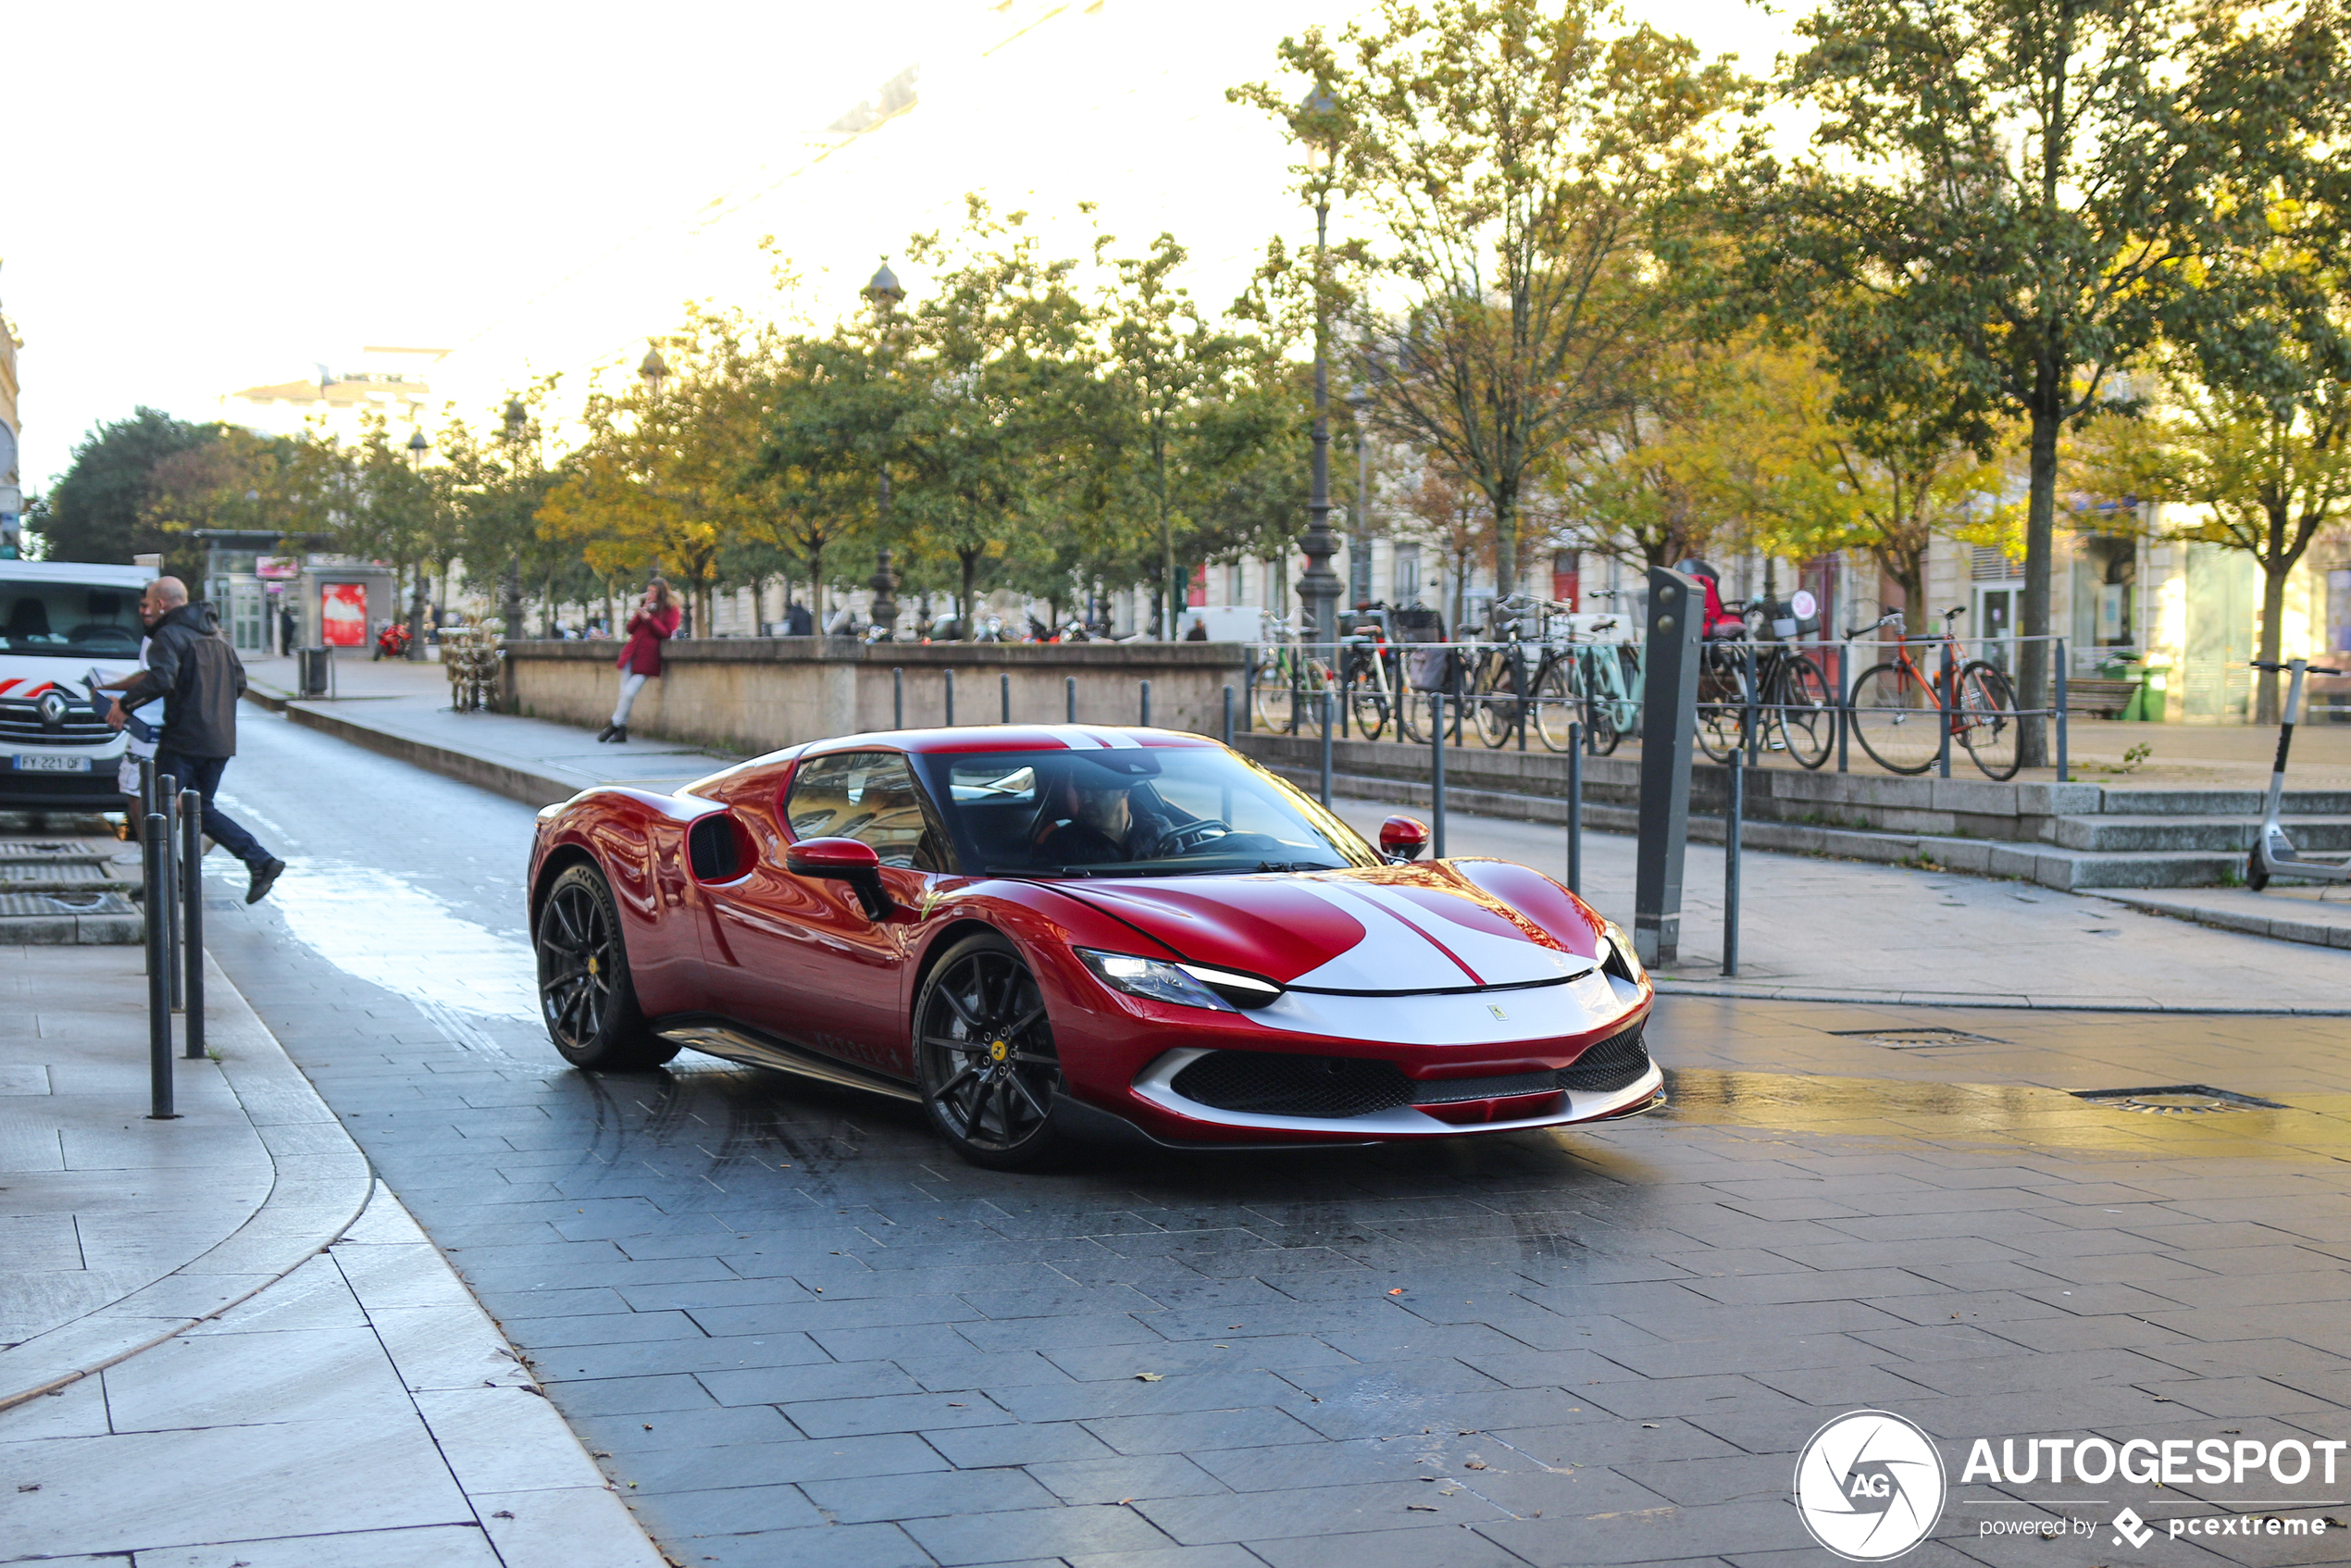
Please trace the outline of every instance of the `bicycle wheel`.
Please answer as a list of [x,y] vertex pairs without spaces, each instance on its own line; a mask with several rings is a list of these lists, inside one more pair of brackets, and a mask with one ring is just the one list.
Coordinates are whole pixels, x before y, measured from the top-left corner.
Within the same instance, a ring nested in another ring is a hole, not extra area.
[[1359,653],[1350,665],[1346,685],[1348,705],[1358,738],[1375,741],[1383,736],[1392,714],[1391,693],[1385,678],[1386,667],[1376,653]]
[[1328,665],[1319,658],[1305,660],[1303,673],[1300,683],[1299,716],[1295,732],[1319,740],[1324,732],[1324,708],[1321,699],[1325,693],[1331,697],[1331,716],[1334,723],[1338,720],[1341,694],[1336,675]]
[[1565,753],[1572,743],[1571,725],[1585,721],[1585,704],[1577,666],[1573,654],[1547,663],[1535,681],[1535,728],[1544,746],[1553,753]]
[[1964,745],[1977,766],[1990,778],[2003,781],[2013,778],[2019,770],[2018,721],[2012,691],[2005,673],[1986,662],[1970,662],[1960,672],[1959,710],[1955,717],[1956,739]]
[[1697,740],[1706,756],[1718,763],[1728,763],[1745,741],[1744,723],[1748,695],[1748,683],[1744,661],[1732,647],[1719,642],[1702,645],[1698,697]]
[[1807,770],[1816,770],[1825,764],[1834,749],[1835,720],[1833,699],[1824,672],[1807,655],[1797,654],[1786,659],[1773,686],[1773,721],[1789,754]]
[[1866,669],[1855,681],[1851,700],[1852,732],[1869,756],[1890,772],[1916,775],[1933,768],[1938,756],[1940,716],[1937,695],[1909,668],[1887,663]]
[[1251,706],[1256,728],[1260,731],[1277,734],[1289,732],[1294,722],[1291,696],[1291,672],[1287,656],[1260,665],[1251,691]]
[[1476,730],[1485,745],[1493,750],[1504,746],[1514,735],[1524,709],[1524,673],[1519,661],[1508,652],[1497,649],[1485,654],[1474,669],[1471,691]]

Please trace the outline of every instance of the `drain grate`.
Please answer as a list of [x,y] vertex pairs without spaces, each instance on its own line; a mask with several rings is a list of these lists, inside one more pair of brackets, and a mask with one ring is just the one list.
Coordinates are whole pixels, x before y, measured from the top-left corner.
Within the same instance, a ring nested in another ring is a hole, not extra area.
[[1903,1050],[1954,1046],[2005,1045],[2009,1042],[1957,1029],[1936,1027],[1904,1028],[1827,1031],[1836,1037],[1857,1039],[1891,1049]]
[[32,916],[68,915],[134,915],[138,912],[117,893],[109,891],[62,891],[44,893],[0,893],[0,916]]
[[2251,1109],[2288,1109],[2279,1102],[2201,1085],[2177,1085],[2073,1092],[2077,1098],[2109,1108],[2150,1114],[2179,1115],[2206,1114]]

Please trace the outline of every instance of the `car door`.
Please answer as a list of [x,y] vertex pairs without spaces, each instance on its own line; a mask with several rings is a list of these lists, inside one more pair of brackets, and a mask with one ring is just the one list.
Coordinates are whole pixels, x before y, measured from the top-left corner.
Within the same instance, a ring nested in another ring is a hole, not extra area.
[[[756,834],[763,841],[757,870],[733,885],[711,890],[729,960],[720,989],[739,1019],[784,1039],[897,1076],[912,1076],[902,971],[907,946],[936,877],[944,867],[943,837],[902,753],[866,750],[804,759],[794,772],[781,807],[781,835]],[[889,919],[870,921],[846,882],[794,876],[785,866],[785,841],[824,837],[851,837],[872,846],[882,863],[881,878],[895,908]]]

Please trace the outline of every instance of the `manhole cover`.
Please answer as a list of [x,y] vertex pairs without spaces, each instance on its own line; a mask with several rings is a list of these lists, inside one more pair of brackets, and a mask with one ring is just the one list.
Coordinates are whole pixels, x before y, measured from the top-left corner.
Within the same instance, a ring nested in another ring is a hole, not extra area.
[[2193,1115],[2252,1109],[2285,1109],[2289,1107],[2275,1101],[2200,1085],[2180,1085],[2073,1092],[2077,1098],[2110,1108],[2150,1114]]
[[1934,1027],[1908,1028],[1828,1031],[1835,1036],[1858,1039],[1892,1049],[1916,1049],[1960,1045],[2004,1044],[2008,1042],[1952,1028]]

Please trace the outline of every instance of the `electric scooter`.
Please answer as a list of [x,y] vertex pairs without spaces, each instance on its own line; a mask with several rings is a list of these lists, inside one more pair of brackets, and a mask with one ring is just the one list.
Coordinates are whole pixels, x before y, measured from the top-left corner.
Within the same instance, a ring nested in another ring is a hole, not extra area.
[[2279,820],[2289,750],[2300,709],[2306,674],[2338,675],[2347,672],[2310,666],[2307,660],[2296,659],[2281,664],[2255,662],[2252,668],[2290,673],[2290,680],[2263,820],[2248,862],[2246,881],[2254,891],[2263,890],[2274,876],[2351,883],[2351,865],[2321,864],[2302,859]]

